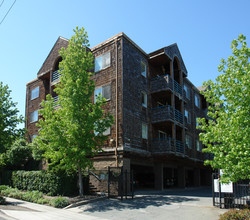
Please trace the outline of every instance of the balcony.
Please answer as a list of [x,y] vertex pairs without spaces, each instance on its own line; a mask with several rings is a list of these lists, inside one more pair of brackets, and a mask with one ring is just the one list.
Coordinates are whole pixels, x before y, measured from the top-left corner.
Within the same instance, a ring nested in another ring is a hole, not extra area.
[[171,76],[167,74],[168,75],[165,75],[153,78],[152,80],[151,78],[151,93],[154,93],[162,91],[169,90],[167,89],[173,90],[173,80]]
[[60,75],[59,70],[52,72],[51,80],[52,81],[50,82],[55,84],[55,82],[58,82],[60,77]]
[[152,123],[156,123],[166,121],[172,120],[173,122],[174,118],[174,111],[173,107],[172,107],[168,105],[164,106],[162,106],[154,108],[152,108]]
[[152,123],[157,123],[167,121],[174,121],[174,120],[179,123],[182,124],[184,123],[183,114],[179,111],[168,105],[164,106],[162,106],[154,108],[152,108]]
[[184,153],[184,146],[183,142],[179,141],[180,140],[175,140],[171,138],[168,138],[164,139],[153,139],[152,144],[152,152],[155,153]]

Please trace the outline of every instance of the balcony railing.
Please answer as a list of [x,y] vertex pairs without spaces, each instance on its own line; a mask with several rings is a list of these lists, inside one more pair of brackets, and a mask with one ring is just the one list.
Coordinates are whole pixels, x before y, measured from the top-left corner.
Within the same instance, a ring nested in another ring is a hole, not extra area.
[[175,120],[180,123],[183,124],[183,114],[179,111],[175,109]]
[[154,108],[152,108],[152,123],[163,122],[163,121],[174,120],[174,111],[172,107],[168,105],[164,106],[162,106]]
[[168,137],[169,138],[161,139],[153,139],[152,142],[152,152],[155,153],[184,153],[184,143],[182,141],[176,140],[173,139]]
[[176,147],[176,152],[183,153],[184,153],[184,143],[181,141],[177,140],[175,141]]
[[152,80],[151,78],[151,92],[154,93],[167,90],[168,89],[173,90],[173,80],[171,76],[167,74],[168,75],[165,75],[153,78]]
[[59,70],[52,72],[51,82],[53,82],[57,81],[60,77],[60,75]]
[[174,88],[175,92],[176,92],[182,96],[183,94],[183,90],[180,84],[174,80]]

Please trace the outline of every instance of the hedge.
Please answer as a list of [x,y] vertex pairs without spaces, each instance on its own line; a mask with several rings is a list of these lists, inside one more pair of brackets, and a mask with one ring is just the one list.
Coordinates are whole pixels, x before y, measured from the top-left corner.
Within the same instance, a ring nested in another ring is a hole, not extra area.
[[42,192],[46,194],[53,195],[67,195],[76,194],[78,190],[77,187],[76,176],[67,176],[64,174],[54,173],[46,171],[14,171],[12,174],[12,186],[21,190],[36,191]]

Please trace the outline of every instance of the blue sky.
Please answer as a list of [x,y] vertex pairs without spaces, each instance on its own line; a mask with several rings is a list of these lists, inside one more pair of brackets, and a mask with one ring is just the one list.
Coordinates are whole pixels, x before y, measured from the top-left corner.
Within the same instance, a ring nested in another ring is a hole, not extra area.
[[[211,0],[207,1],[197,0],[129,0],[123,1],[111,0],[17,0],[14,6],[0,26],[0,80],[9,85],[12,91],[11,95],[22,115],[25,114],[26,83],[33,80],[54,44],[59,35],[69,39],[73,33],[72,29],[77,26],[83,27],[87,30],[91,47],[96,45],[120,32],[124,32],[148,54],[153,51],[177,42],[188,72],[188,78],[197,86],[210,79],[214,80],[218,75],[217,67],[220,63],[221,58],[227,58],[231,53],[230,45],[232,40],[237,38],[240,33],[244,33],[249,43],[250,31],[250,0]],[[15,0],[5,0],[0,8],[0,22],[14,1]]]

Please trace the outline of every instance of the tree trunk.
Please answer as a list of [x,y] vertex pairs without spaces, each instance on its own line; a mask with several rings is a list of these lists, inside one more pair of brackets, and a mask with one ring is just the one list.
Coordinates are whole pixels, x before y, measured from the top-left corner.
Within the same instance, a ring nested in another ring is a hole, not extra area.
[[79,196],[82,197],[83,197],[83,188],[82,175],[82,171],[80,166],[78,166],[78,170],[79,184]]

